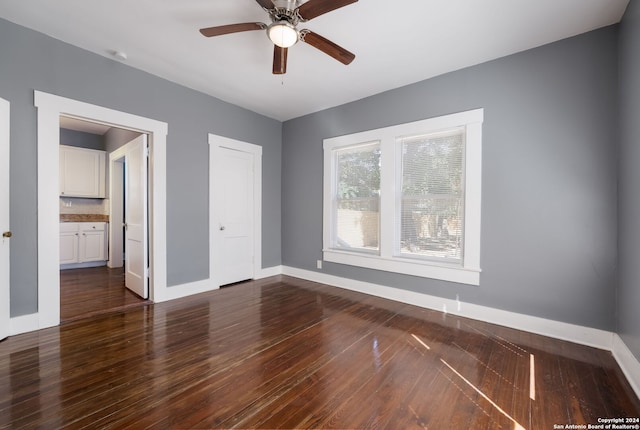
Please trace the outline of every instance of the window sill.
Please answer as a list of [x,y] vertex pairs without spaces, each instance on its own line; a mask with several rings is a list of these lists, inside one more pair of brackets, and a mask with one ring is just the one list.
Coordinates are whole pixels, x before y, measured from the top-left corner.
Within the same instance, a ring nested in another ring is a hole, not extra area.
[[474,268],[462,267],[457,265],[439,264],[429,261],[420,261],[397,258],[387,258],[376,255],[356,254],[342,251],[332,250],[323,250],[323,257],[325,261],[349,265],[420,277],[429,278],[472,285],[478,286],[479,282],[480,268]]

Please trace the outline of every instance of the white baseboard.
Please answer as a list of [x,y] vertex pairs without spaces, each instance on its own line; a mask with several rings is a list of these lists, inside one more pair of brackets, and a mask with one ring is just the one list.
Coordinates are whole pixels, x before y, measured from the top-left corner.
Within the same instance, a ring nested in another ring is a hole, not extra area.
[[267,268],[263,268],[260,273],[257,274],[255,278],[256,280],[265,278],[282,274],[283,272],[283,266],[279,265],[281,266],[275,266]]
[[10,318],[10,326],[9,328],[11,336],[41,329],[40,328],[40,321],[38,312],[37,313],[29,314]]
[[[157,303],[184,297],[205,292],[217,290],[219,287],[212,279],[206,279],[189,283],[169,287],[168,286],[160,297],[156,294],[153,301]],[[259,273],[255,275],[255,279],[261,279],[282,274],[282,266],[276,266],[268,268],[263,268]]]
[[612,353],[632,388],[640,399],[640,361],[638,361],[618,334],[614,334],[613,339],[613,344]]
[[105,259],[105,261],[93,261],[89,262],[77,263],[61,264],[60,266],[60,270],[65,270],[83,268],[90,268],[106,266],[108,265],[108,263]]
[[182,284],[165,288],[160,295],[156,293],[153,297],[153,302],[158,303],[189,296],[192,295],[219,289],[219,286],[209,279],[208,279]]

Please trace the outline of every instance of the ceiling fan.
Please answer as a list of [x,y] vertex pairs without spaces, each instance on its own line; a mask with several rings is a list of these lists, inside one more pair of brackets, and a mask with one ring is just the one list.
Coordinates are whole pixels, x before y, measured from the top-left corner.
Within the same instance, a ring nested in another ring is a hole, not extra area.
[[206,37],[210,37],[239,32],[258,30],[266,30],[268,37],[274,44],[273,74],[286,74],[288,48],[292,46],[299,41],[303,41],[346,65],[350,64],[355,58],[354,54],[325,38],[307,29],[298,30],[297,25],[334,10],[356,2],[359,0],[310,0],[304,3],[299,0],[255,0],[270,15],[271,25],[259,22],[251,22],[218,26],[200,29],[201,33]]

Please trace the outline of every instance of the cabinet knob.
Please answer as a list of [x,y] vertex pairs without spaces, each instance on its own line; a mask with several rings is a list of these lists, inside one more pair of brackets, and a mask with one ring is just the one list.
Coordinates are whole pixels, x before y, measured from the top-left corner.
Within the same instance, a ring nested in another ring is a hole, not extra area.
[[12,232],[10,231],[5,231],[7,232],[3,232],[2,237],[4,238],[8,238],[12,237]]

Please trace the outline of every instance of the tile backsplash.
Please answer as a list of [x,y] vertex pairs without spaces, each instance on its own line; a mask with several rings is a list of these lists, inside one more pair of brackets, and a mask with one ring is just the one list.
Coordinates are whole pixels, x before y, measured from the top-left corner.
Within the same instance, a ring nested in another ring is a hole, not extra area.
[[99,214],[108,215],[109,211],[109,199],[74,198],[66,197],[60,199],[60,214]]

